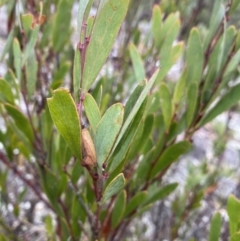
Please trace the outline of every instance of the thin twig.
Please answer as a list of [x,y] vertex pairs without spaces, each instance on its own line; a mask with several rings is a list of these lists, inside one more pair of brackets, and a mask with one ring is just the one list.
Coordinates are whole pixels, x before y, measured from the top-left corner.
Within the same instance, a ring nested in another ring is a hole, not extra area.
[[70,219],[67,207],[65,205],[61,199],[59,197],[58,202],[62,208],[63,211],[65,216],[65,219],[67,223],[67,225],[71,234],[72,238],[74,241],[76,240],[73,232]]
[[31,188],[41,201],[43,201],[46,206],[50,209],[53,210],[53,208],[47,200],[43,198],[39,190],[34,186],[32,182],[24,177],[21,172],[17,169],[15,165],[12,165],[11,163],[6,156],[1,150],[0,153],[0,160],[10,169],[14,172],[14,174],[18,176],[27,186]]
[[88,217],[91,222],[95,219],[93,218],[94,216],[90,209],[87,206],[83,200],[83,199],[77,189],[73,183],[69,180],[68,183],[68,185],[70,188],[74,193],[77,197],[79,202],[84,209]]

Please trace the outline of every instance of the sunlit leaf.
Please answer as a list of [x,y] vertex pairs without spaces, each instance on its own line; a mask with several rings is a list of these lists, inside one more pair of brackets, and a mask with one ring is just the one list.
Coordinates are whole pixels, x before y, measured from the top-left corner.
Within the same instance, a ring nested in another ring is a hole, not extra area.
[[107,2],[100,11],[98,15],[92,31],[92,34],[90,38],[90,42],[87,49],[85,66],[84,69],[82,87],[83,92],[86,93],[89,89],[95,80],[106,60],[109,54],[118,33],[119,29],[126,14],[128,6],[128,0],[108,0]]
[[69,146],[72,152],[77,158],[81,160],[81,146],[80,142],[81,130],[79,116],[74,101],[71,96],[68,90],[64,89],[58,89],[53,92],[53,97],[47,99],[50,113],[54,123],[56,126],[58,130],[65,140]]
[[109,184],[104,191],[103,196],[101,202],[104,203],[108,200],[114,195],[118,193],[118,192],[122,190],[125,185],[125,179],[123,174],[121,173],[113,179]]

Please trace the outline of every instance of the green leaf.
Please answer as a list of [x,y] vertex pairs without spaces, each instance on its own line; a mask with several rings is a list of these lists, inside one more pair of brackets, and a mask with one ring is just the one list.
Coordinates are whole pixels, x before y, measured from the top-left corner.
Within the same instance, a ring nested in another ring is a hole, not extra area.
[[157,70],[153,75],[146,85],[136,101],[134,107],[132,107],[131,111],[127,117],[126,118],[119,134],[115,144],[113,150],[114,151],[116,147],[119,143],[123,136],[127,130],[129,126],[136,114],[140,108],[142,104],[149,92],[155,82],[159,70]]
[[176,13],[172,13],[168,15],[167,19],[165,20],[161,29],[161,34],[163,39],[161,41],[161,45],[160,56],[166,56],[167,50],[169,55],[170,50],[172,46],[173,42],[176,38],[180,29],[180,25],[179,14],[177,11]]
[[23,56],[22,63],[21,62],[23,68],[24,64],[25,65],[34,50],[34,48],[36,44],[39,30],[40,26],[41,25],[37,25],[32,31],[30,37],[30,38],[26,46]]
[[97,160],[99,168],[102,168],[102,165],[106,160],[109,155],[112,148],[114,144],[116,138],[121,128],[123,120],[124,110],[122,104],[118,103],[113,105],[106,111],[106,112],[103,116],[98,125],[96,129],[95,144],[96,151],[97,155]]
[[97,126],[101,119],[101,116],[100,111],[95,100],[94,99],[91,94],[87,93],[85,96],[84,103],[84,109],[89,122],[94,133],[95,135],[97,127]]
[[230,235],[234,235],[234,233],[239,232],[240,218],[240,200],[238,200],[235,196],[231,195],[228,197],[227,206],[227,210],[229,218],[229,223]]
[[200,126],[199,127],[204,125],[210,121],[223,112],[227,110],[236,104],[240,99],[240,84],[238,84],[230,89],[218,102],[212,109],[208,111],[206,115],[203,117],[198,126]]
[[173,112],[172,107],[171,96],[167,86],[163,83],[161,83],[159,91],[160,95],[160,103],[163,117],[165,126],[165,131],[167,132],[169,131],[170,123],[171,125],[172,115]]
[[72,8],[73,0],[59,0],[58,3],[57,8],[56,6],[57,11],[52,31],[52,36],[53,48],[55,52],[61,52],[68,41],[70,37],[70,32],[71,26],[70,28],[71,18],[71,12]]
[[82,30],[82,24],[84,20],[85,11],[86,11],[89,0],[79,0],[78,14],[77,21],[77,29],[78,35],[77,33],[77,38],[80,38],[81,28]]
[[174,64],[179,57],[181,56],[183,49],[183,42],[179,42],[179,43],[173,46],[169,51],[170,52],[164,51],[164,53],[159,57],[162,59],[164,59],[164,62],[161,62],[161,71],[160,71],[156,81],[158,83],[162,81],[166,76],[168,72]]
[[[109,162],[110,162],[110,166],[109,171],[111,173],[118,167],[121,162],[123,162],[127,154],[129,149],[133,143],[138,130],[140,124],[143,117],[146,106],[147,101],[148,100],[144,101],[138,112],[132,122],[129,126],[128,130],[125,133],[119,144],[115,150],[112,155],[112,157]],[[125,110],[127,107],[129,102],[126,103]],[[130,98],[129,101],[131,98],[130,96]]]
[[100,11],[107,2],[108,1],[110,0],[101,0],[100,2],[99,9]]
[[136,47],[132,44],[130,44],[129,48],[131,60],[133,65],[134,72],[137,82],[144,80],[145,76],[145,71],[143,62],[139,53],[138,52]]
[[152,25],[151,25],[154,41],[155,44],[158,49],[160,49],[161,41],[163,38],[162,33],[161,35],[162,23],[162,15],[160,7],[158,5],[154,5],[152,15]]
[[240,3],[240,1],[238,0],[233,0],[231,6],[230,11],[229,12],[231,16],[238,7]]
[[59,205],[55,205],[60,197],[61,193],[61,189],[62,189],[60,181],[57,175],[50,170],[51,169],[46,169],[44,170],[46,171],[42,172],[42,176],[41,178],[43,189],[44,187],[44,192],[47,196],[55,210],[59,213],[60,212],[61,214],[61,210],[59,210]]
[[128,117],[136,104],[142,92],[146,85],[146,81],[142,81],[142,82],[138,84],[136,88],[135,88],[133,92],[130,96],[125,106],[124,119],[124,123]]
[[139,207],[144,202],[147,197],[147,192],[145,191],[141,191],[143,192],[138,192],[135,196],[131,198],[128,202],[125,210],[124,217],[127,217],[131,212]]
[[123,174],[121,173],[115,177],[109,184],[104,191],[103,195],[102,200],[101,202],[104,203],[114,195],[121,191],[125,185],[125,179]]
[[[229,80],[228,78],[224,78],[220,83],[220,85],[217,81],[222,78],[221,74],[223,69],[225,68],[225,64],[229,61],[229,55],[231,54],[234,42],[236,35],[236,28],[232,26],[230,26],[225,32],[224,30],[224,35],[221,37],[213,51],[213,52],[210,57],[209,62],[209,71],[204,86],[204,90],[203,94],[205,94],[205,103],[206,101],[206,92],[209,93],[210,91],[209,99],[207,99],[207,105],[206,110],[218,96],[226,85]],[[212,93],[212,89],[217,88],[218,89],[213,92]]]
[[36,60],[35,54],[33,50],[32,52],[29,56],[27,60],[26,67],[26,74],[27,84],[28,96],[29,98],[34,94],[36,85],[37,77],[38,66],[38,62]]
[[0,57],[0,62],[2,62],[5,56],[10,50],[12,46],[14,36],[15,32],[14,34],[14,29],[12,29],[8,36],[5,44],[1,54]]
[[230,237],[229,241],[239,241],[240,239],[240,232],[238,232],[234,234]]
[[197,104],[198,94],[198,90],[197,86],[198,86],[196,82],[192,82],[189,87],[188,92],[187,99],[188,103],[187,114],[187,123],[188,127],[189,127],[194,119]]
[[76,162],[73,167],[73,169],[71,175],[71,180],[73,184],[76,184],[79,179],[80,178],[83,171],[83,169],[81,163],[77,162]]
[[147,200],[144,202],[144,206],[148,206],[149,204],[153,204],[155,202],[160,200],[164,198],[174,191],[177,188],[178,184],[179,183],[172,183],[170,184],[169,184],[159,190],[156,191],[152,193],[149,193]]
[[51,84],[51,87],[53,90],[59,88],[62,84],[63,81],[66,74],[69,73],[71,66],[71,62],[69,61],[64,61],[66,62],[62,62],[58,70],[54,73],[53,80]]
[[173,56],[176,54],[173,54],[173,50],[176,51],[180,46],[180,50],[182,44],[178,45],[178,48],[174,47],[172,47],[173,43],[176,39],[180,29],[180,24],[179,15],[180,14],[176,13],[174,14],[170,14],[165,21],[162,28],[161,35],[164,37],[160,52],[160,59],[165,60],[161,62],[161,72],[160,70],[159,75],[157,78],[157,82],[160,82],[166,75],[172,66],[174,61]]
[[145,140],[149,138],[149,137],[151,138],[152,131],[154,124],[154,118],[155,118],[154,114],[151,114],[147,115],[147,116],[144,121],[144,127],[142,136],[143,140]]
[[173,103],[175,107],[178,107],[181,100],[185,97],[186,81],[186,77],[187,73],[186,69],[185,69],[182,74],[180,78],[175,86],[173,97]]
[[52,218],[50,214],[46,216],[45,215],[43,222],[44,220],[45,226],[45,228],[47,232],[48,236],[49,237],[53,237],[54,233],[54,227]]
[[[83,208],[78,199],[78,197],[74,196],[76,197],[73,197],[71,208],[71,212],[72,226],[73,231],[75,235],[79,237],[81,233],[82,230],[79,228],[79,224],[78,222],[80,219],[83,224],[86,218],[85,210]],[[85,199],[84,202],[86,201]]]
[[124,212],[126,207],[126,191],[124,190],[120,192],[120,193],[117,197],[113,208],[111,220],[111,224],[112,228],[116,228],[121,221],[123,217]]
[[86,36],[89,37],[90,37],[90,36],[92,32],[93,26],[94,24],[95,18],[96,17],[92,16],[90,18],[89,16],[87,23],[87,27]]
[[103,97],[101,101],[100,110],[101,114],[102,114],[106,111],[108,104],[109,106],[110,98],[111,98],[110,93],[105,93],[107,94],[103,95]]
[[154,146],[144,157],[140,162],[138,165],[137,170],[135,172],[137,177],[136,180],[137,184],[135,185],[138,185],[144,182],[147,178],[151,169],[152,161],[154,157],[153,156],[156,150],[156,149]]
[[236,71],[238,64],[239,66],[240,60],[240,48],[234,55],[229,62],[225,71],[224,72],[223,78],[225,78],[229,77],[229,76],[232,72]]
[[19,110],[16,107],[9,104],[5,104],[5,108],[10,116],[12,117],[16,125],[20,131],[24,133],[24,134],[28,139],[30,142],[31,143],[32,143],[34,139],[34,135],[32,129],[32,128],[28,120],[24,114]]
[[115,40],[117,36],[118,32],[126,14],[128,6],[128,0],[109,0],[103,7],[98,15],[95,23],[93,28],[92,35],[90,39],[90,42],[87,49],[85,66],[84,67],[82,89],[85,94],[89,89],[95,80],[106,60],[109,54]]
[[[10,139],[13,138],[13,139],[11,142],[13,146],[11,147],[11,151],[10,150],[9,151],[10,147],[8,147],[8,151],[10,152],[14,149],[14,148],[18,148],[21,154],[27,158],[28,159],[30,158],[30,154],[32,153],[33,144],[29,139],[24,132],[24,130],[20,129],[15,122],[15,120],[10,120],[9,118],[7,125],[8,123],[8,130],[12,129],[11,130],[12,134]],[[12,153],[8,153],[10,154],[8,155],[12,155]],[[8,136],[10,136],[9,134]]]
[[192,144],[188,141],[182,141],[175,144],[171,145],[167,148],[165,150],[160,157],[156,163],[150,174],[151,178],[155,177],[161,171],[170,164],[178,159],[181,155],[185,153],[190,149],[191,145]]
[[9,102],[9,103],[14,105],[14,96],[12,92],[12,89],[8,82],[3,79],[0,78],[0,100],[4,101]]
[[81,59],[80,52],[78,48],[76,48],[75,53],[74,61],[73,72],[73,79],[74,93],[75,101],[78,103],[80,100],[80,90],[81,74]]
[[50,113],[54,123],[58,130],[65,140],[73,154],[81,161],[81,145],[80,140],[81,132],[79,116],[73,99],[68,90],[64,89],[58,89],[53,92],[53,97],[47,99],[48,104]]
[[202,75],[203,68],[204,56],[202,45],[202,43],[200,39],[199,32],[197,28],[193,28],[190,33],[189,39],[188,42],[186,54],[187,70],[187,82],[189,85],[192,81],[193,82],[199,83],[201,79]]
[[204,41],[204,51],[206,50],[209,44],[217,30],[225,14],[225,9],[223,5],[222,6],[222,1],[214,1],[214,5],[211,16],[209,28],[208,33]]
[[33,15],[29,13],[21,15],[22,26],[24,31],[25,36],[30,37],[28,36],[32,29],[33,17]]
[[[8,0],[0,0],[0,7],[2,7],[7,1]],[[5,238],[1,235],[0,237],[2,238],[3,237],[4,239],[2,240],[5,240]]]
[[220,213],[216,212],[212,218],[210,228],[209,237],[208,241],[215,241],[219,240],[220,236],[221,229],[221,225],[222,219]]
[[19,83],[21,80],[21,60],[22,62],[21,50],[19,42],[17,38],[14,38],[13,44],[13,48],[14,62],[14,67],[16,72],[16,76],[17,76]]

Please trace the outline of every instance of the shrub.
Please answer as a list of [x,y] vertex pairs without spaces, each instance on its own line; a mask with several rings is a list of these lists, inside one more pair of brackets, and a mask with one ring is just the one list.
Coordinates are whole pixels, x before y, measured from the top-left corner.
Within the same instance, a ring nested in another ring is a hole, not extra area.
[[[180,157],[191,149],[193,134],[220,114],[236,105],[240,98],[240,85],[237,80],[240,57],[240,37],[239,32],[234,25],[228,25],[228,21],[237,8],[239,1],[232,1],[224,5],[222,1],[214,1],[208,26],[195,27],[184,18],[181,26],[179,8],[184,15],[184,5],[178,5],[176,1],[163,1],[161,10],[159,5],[154,5],[151,20],[151,27],[146,34],[142,34],[138,27],[140,8],[144,3],[136,5],[136,1],[116,0],[101,0],[93,17],[90,13],[93,1],[79,1],[76,32],[77,44],[72,45],[71,11],[75,2],[68,0],[29,2],[8,1],[8,36],[1,58],[7,64],[7,71],[0,80],[0,110],[3,127],[0,133],[0,159],[5,168],[1,168],[1,222],[2,240],[26,240],[26,221],[33,223],[35,205],[40,202],[44,205],[45,240],[123,240],[127,235],[126,231],[131,221],[151,208],[156,202],[165,198],[176,190],[178,183],[171,181],[171,177],[166,178],[171,167]],[[204,194],[204,190],[215,182],[214,173],[202,188],[198,188],[185,206],[177,207],[177,201],[172,209],[180,212],[170,234],[172,240],[177,239],[180,226],[194,209],[199,207]],[[230,240],[238,240],[238,213],[233,212],[240,202],[232,196],[228,198],[228,211],[230,219]],[[220,234],[221,217],[219,213],[213,216],[210,230],[209,241],[217,240]],[[13,177],[22,182],[21,189],[14,191],[13,198],[9,193],[7,181]],[[182,67],[176,80],[171,80],[168,74],[171,69],[179,60]],[[201,0],[195,5],[188,5],[192,14],[201,12]],[[31,201],[29,212],[22,213],[21,204],[25,200]],[[116,39],[117,43],[116,52],[109,55]],[[17,226],[13,226],[13,220],[17,220]],[[178,35],[183,40],[178,42]]]

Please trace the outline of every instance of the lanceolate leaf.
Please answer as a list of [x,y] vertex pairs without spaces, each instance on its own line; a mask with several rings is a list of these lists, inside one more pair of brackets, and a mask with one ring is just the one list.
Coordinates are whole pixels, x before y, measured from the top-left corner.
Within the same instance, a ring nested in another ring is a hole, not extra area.
[[113,179],[109,184],[104,191],[102,201],[100,202],[104,203],[110,198],[114,195],[118,193],[118,192],[122,190],[125,185],[125,179],[123,174],[121,173]]
[[19,110],[16,107],[9,104],[5,104],[5,107],[8,113],[14,120],[16,125],[19,129],[22,133],[23,132],[30,142],[31,144],[33,141],[34,137],[32,129],[30,124],[28,120],[24,114]]
[[221,222],[222,222],[220,213],[215,213],[213,217],[212,218],[210,228],[209,237],[208,241],[214,241],[219,240],[221,228]]
[[83,76],[82,89],[85,94],[89,89],[95,80],[106,60],[112,47],[121,25],[123,21],[127,11],[128,5],[129,0],[109,0],[103,7],[100,11],[93,28],[92,35],[90,38],[90,42],[87,48],[86,59]]
[[3,79],[0,78],[0,100],[8,102],[11,104],[14,104],[14,95],[13,95],[11,87],[8,82]]
[[199,85],[195,82],[192,82],[189,86],[187,98],[188,103],[187,114],[187,125],[190,126],[194,118],[195,111],[196,109],[198,95],[198,91],[197,86]]
[[91,94],[87,93],[84,100],[84,109],[87,116],[89,122],[94,133],[96,133],[96,129],[99,122],[100,122],[101,116],[100,111],[97,105],[97,104]]
[[145,191],[141,191],[143,192],[139,192],[131,199],[130,200],[127,204],[126,209],[124,215],[124,217],[128,216],[133,210],[140,206],[144,202],[147,197],[147,192]]
[[231,195],[230,195],[227,202],[227,208],[229,219],[229,223],[230,235],[232,235],[238,231],[239,233],[240,215],[240,200],[238,200],[235,196]]
[[164,198],[174,191],[178,185],[178,183],[174,183],[167,185],[159,190],[158,190],[153,193],[149,194],[148,198],[147,199],[144,203],[144,206],[146,206],[160,200]]
[[160,95],[160,103],[163,117],[165,126],[165,131],[168,132],[171,123],[172,115],[172,107],[171,96],[169,91],[166,85],[167,84],[161,83],[159,91]]
[[23,67],[26,63],[28,59],[32,54],[34,48],[36,44],[39,30],[40,26],[41,25],[38,25],[32,30],[29,41],[26,46],[26,48],[24,52],[22,63],[22,65]]
[[62,64],[61,62],[60,66],[54,74],[52,84],[51,82],[51,87],[53,90],[59,88],[61,86],[63,81],[66,74],[69,73],[71,66],[72,66],[70,61],[62,61]]
[[14,36],[14,31],[13,28],[8,36],[7,40],[0,56],[0,62],[2,62],[2,60],[3,60],[5,56],[9,51],[12,46],[12,44]]
[[114,205],[112,215],[111,221],[111,225],[114,229],[120,223],[124,213],[126,206],[126,192],[124,189],[117,197],[116,201]]
[[186,58],[187,66],[187,83],[193,82],[199,83],[199,82],[201,79],[203,68],[204,55],[202,45],[199,34],[198,30],[195,28],[193,28],[190,33],[190,36],[188,42]]
[[136,86],[138,87],[136,87],[131,95],[128,100],[125,106],[124,119],[124,123],[128,117],[136,104],[143,90],[146,85],[146,81],[145,80],[143,81]]
[[164,151],[159,159],[152,170],[150,175],[152,179],[155,176],[166,167],[178,159],[181,155],[185,153],[190,149],[191,145],[189,141],[182,141],[170,146]]
[[14,66],[16,73],[16,75],[18,79],[18,81],[21,81],[21,63],[22,59],[20,45],[18,39],[15,38],[13,42],[13,48],[14,62]]
[[209,31],[204,42],[204,51],[206,50],[210,42],[218,27],[223,18],[225,13],[225,9],[223,5],[222,6],[222,1],[215,1],[214,4],[213,10],[211,16],[210,24],[209,27]]
[[63,48],[66,43],[70,37],[69,31],[70,29],[71,16],[71,12],[73,0],[59,0],[58,3],[57,7],[57,11],[52,32],[52,36],[53,48],[55,52],[60,52]]
[[139,97],[131,111],[125,120],[122,128],[119,134],[113,149],[114,152],[114,150],[119,143],[129,126],[142,104],[149,92],[155,82],[156,78],[158,74],[159,70],[157,70],[153,75],[141,93]]
[[134,72],[137,82],[144,80],[145,76],[145,71],[143,62],[139,53],[138,52],[136,47],[132,44],[131,43],[129,47],[130,53],[130,55],[133,66]]
[[238,50],[235,54],[231,59],[227,66],[226,71],[225,69],[223,77],[226,78],[224,77],[229,77],[230,74],[237,69],[237,67],[240,62],[240,49],[238,49]]
[[198,126],[202,126],[209,122],[210,121],[223,112],[227,110],[234,105],[240,100],[240,83],[229,90],[220,100],[203,118],[199,124]]
[[53,92],[53,97],[48,99],[48,104],[50,113],[54,123],[56,126],[58,130],[65,140],[73,154],[79,159],[81,160],[81,147],[80,140],[81,132],[79,116],[77,111],[76,106],[68,90],[64,89],[58,89]]
[[37,63],[34,51],[32,51],[27,60],[26,66],[26,70],[27,86],[28,94],[29,98],[33,95],[35,90],[37,78],[38,63]]
[[[231,26],[226,30],[224,31],[224,35],[219,39],[209,59],[209,67],[208,65],[209,70],[207,76],[207,78],[204,84],[204,92],[210,92],[211,94],[213,87],[214,89],[214,84],[216,84],[216,79],[220,77],[218,76],[221,74],[222,70],[224,67],[224,65],[228,59],[231,52],[234,41],[236,35],[236,31],[235,27]],[[210,100],[208,103],[208,107],[219,95],[220,90],[221,91],[223,86],[226,85],[226,81],[228,81],[228,79],[223,79],[217,89],[214,93],[214,94],[209,96]]]
[[138,112],[132,122],[129,126],[128,130],[125,133],[119,144],[115,150],[112,155],[112,158],[110,158],[110,165],[109,172],[111,173],[118,167],[121,162],[123,162],[131,145],[132,145],[134,141],[140,124],[145,110],[147,100],[145,101],[144,101]]
[[96,129],[95,142],[95,146],[97,154],[97,160],[99,168],[101,168],[103,163],[104,163],[109,155],[112,148],[114,144],[116,138],[119,132],[122,125],[123,119],[124,109],[122,105],[123,104],[117,103],[119,104],[115,104],[108,109],[100,121]]
[[152,27],[151,25],[154,41],[156,46],[159,48],[161,43],[161,40],[163,37],[161,33],[162,23],[162,15],[160,7],[157,5],[156,4],[153,8],[152,19]]
[[[110,167],[109,171],[112,172],[120,163],[124,158],[128,150],[128,149],[132,142],[139,125],[140,122],[143,116],[144,111],[146,106],[146,100],[144,105],[144,103],[143,103],[135,117],[131,124],[129,125],[128,129],[125,133],[115,150],[113,153],[112,151]],[[137,101],[146,83],[145,84],[145,81],[139,84],[129,98],[125,106],[124,117],[124,119],[123,124],[131,112]]]
[[185,69],[182,74],[180,78],[176,84],[175,86],[173,98],[173,104],[177,107],[179,106],[179,102],[185,97],[185,93],[186,79],[186,73],[187,75],[186,69]]
[[174,47],[172,47],[173,42],[176,38],[180,29],[180,24],[179,15],[180,14],[176,13],[174,14],[170,14],[164,23],[161,31],[161,35],[162,35],[164,39],[160,41],[163,41],[160,52],[160,59],[165,60],[161,62],[161,72],[160,70],[159,75],[157,78],[157,82],[160,82],[166,75],[169,70],[172,67],[174,59],[173,61],[174,52],[177,50],[181,50],[181,45],[179,45],[177,49]]
[[34,16],[30,13],[25,14],[21,15],[22,26],[24,31],[25,36],[29,37],[29,33],[30,33],[32,29],[32,23],[33,25]]

